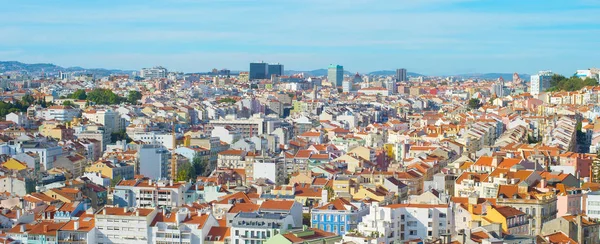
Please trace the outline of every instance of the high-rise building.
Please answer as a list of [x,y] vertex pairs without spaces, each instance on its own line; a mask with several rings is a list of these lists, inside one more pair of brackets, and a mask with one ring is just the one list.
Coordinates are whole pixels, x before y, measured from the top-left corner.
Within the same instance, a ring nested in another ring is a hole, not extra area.
[[263,62],[259,62],[261,63],[250,63],[249,74],[249,78],[250,80],[255,79],[265,79],[267,78],[268,70],[268,64]]
[[396,72],[396,80],[399,81],[407,81],[407,70],[403,68],[399,69],[397,69]]
[[343,66],[339,65],[335,65],[331,64],[328,68],[328,76],[327,78],[329,82],[333,85],[338,86],[342,86],[343,80],[343,76],[344,72],[343,70]]
[[539,74],[533,75],[531,76],[530,87],[530,93],[533,95],[537,95],[549,88],[550,88],[550,82],[551,78],[553,75],[552,71],[541,71],[537,73]]
[[268,73],[267,78],[270,78],[272,75],[281,76],[284,74],[284,68],[283,64],[279,64],[280,63],[276,64],[269,64],[268,67]]
[[143,68],[140,72],[140,77],[141,77],[145,79],[151,79],[166,78],[168,72],[166,68],[159,66],[151,68]]

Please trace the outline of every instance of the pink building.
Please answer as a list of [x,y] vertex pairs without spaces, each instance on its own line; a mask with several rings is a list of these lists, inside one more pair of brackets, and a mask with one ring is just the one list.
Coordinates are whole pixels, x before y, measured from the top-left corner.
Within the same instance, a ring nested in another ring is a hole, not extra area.
[[590,177],[590,173],[593,160],[596,156],[595,154],[587,154],[581,153],[567,152],[559,155],[559,164],[562,166],[569,166],[574,167],[573,171],[575,176],[581,178]]
[[563,184],[558,184],[557,188],[559,191],[557,195],[557,218],[568,215],[584,213],[582,209],[583,195],[581,189],[573,188],[566,189]]

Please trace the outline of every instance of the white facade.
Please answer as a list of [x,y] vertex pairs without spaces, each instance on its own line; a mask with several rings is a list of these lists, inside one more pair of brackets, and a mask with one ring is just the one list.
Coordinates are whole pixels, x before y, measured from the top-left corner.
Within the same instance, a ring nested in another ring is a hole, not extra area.
[[49,107],[42,111],[42,118],[45,120],[69,121],[73,120],[73,118],[79,117],[80,110],[67,106],[60,106],[56,105],[58,106],[53,106]]
[[100,110],[88,111],[81,114],[83,118],[96,123],[102,124],[107,131],[111,133],[118,132],[122,129],[120,116],[114,111],[110,109],[102,109]]
[[365,236],[369,236],[378,234],[387,243],[403,242],[416,239],[428,240],[427,242],[442,238],[442,235],[451,234],[454,229],[454,223],[453,212],[451,206],[447,204],[396,204],[385,206],[381,206],[377,203],[373,203],[370,208],[370,212],[358,226],[358,231]]
[[158,67],[148,68],[143,68],[140,72],[140,77],[147,79],[151,79],[166,78],[168,73],[167,69],[163,67],[157,66]]
[[168,149],[174,149],[174,145],[175,141],[172,133],[164,133],[153,131],[149,132],[136,132],[129,136],[135,141],[141,141],[147,144],[160,145],[164,146]]
[[139,174],[143,175],[152,179],[165,179],[169,177],[168,167],[169,165],[169,152],[163,147],[159,145],[141,145],[141,146],[138,152],[139,154]]
[[536,75],[532,75],[530,81],[530,93],[535,96],[538,95],[550,87],[550,80],[553,74],[551,71],[541,71]]
[[594,218],[596,219],[600,218],[600,191],[596,191],[596,192],[589,192],[586,200],[586,213],[590,218]]
[[132,210],[128,208],[118,208],[106,207],[95,215],[96,220],[95,222],[97,233],[96,239],[98,243],[149,243],[150,230],[149,226],[154,219],[158,211],[157,209],[140,209]]

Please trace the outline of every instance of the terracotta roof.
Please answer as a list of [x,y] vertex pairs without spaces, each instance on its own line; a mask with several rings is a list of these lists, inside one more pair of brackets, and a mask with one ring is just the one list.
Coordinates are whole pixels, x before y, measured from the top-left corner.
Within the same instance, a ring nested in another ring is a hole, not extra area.
[[210,229],[205,241],[221,241],[221,242],[225,240],[225,238],[229,238],[230,234],[230,228],[228,227],[214,226]]
[[565,244],[572,243],[574,244],[579,243],[570,238],[564,233],[562,232],[558,232],[548,235],[543,236],[548,239],[549,243],[556,244]]
[[252,203],[236,203],[229,209],[228,213],[250,212],[253,212],[259,210],[259,205]]
[[261,204],[260,209],[261,210],[287,210],[291,211],[291,210],[294,205],[295,201],[291,200],[290,201],[284,200],[278,201],[280,200],[266,200]]
[[[323,206],[317,208],[315,209],[324,210],[338,210],[343,211],[352,210],[356,210],[358,209],[347,200],[343,198],[338,198],[334,200]],[[348,207],[349,209],[345,208]]]
[[495,206],[494,208],[503,216],[506,218],[508,218],[521,215],[525,215],[525,213],[515,208],[508,206]]

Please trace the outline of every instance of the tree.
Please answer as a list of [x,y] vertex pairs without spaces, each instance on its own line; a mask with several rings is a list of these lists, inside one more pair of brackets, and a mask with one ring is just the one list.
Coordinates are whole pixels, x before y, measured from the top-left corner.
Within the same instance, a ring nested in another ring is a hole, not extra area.
[[303,213],[302,216],[303,223],[301,224],[308,226],[312,225],[311,224],[311,214],[309,213]]
[[176,180],[179,181],[187,181],[191,179],[195,179],[196,177],[195,169],[192,166],[189,162],[184,162],[186,163],[181,164],[177,170],[177,176]]
[[86,91],[82,89],[78,89],[72,94],[68,96],[68,97],[72,99],[83,100],[87,99],[87,95]]
[[142,98],[142,94],[138,91],[129,91],[127,98],[127,101],[132,104],[137,104],[138,101]]
[[481,106],[480,101],[480,100],[476,98],[473,98],[468,101],[468,107],[471,109],[477,109]]
[[127,135],[126,130],[119,130],[121,131],[111,133],[111,142],[114,143],[118,141],[124,140],[128,143],[132,141],[132,139]]
[[331,201],[334,196],[334,192],[332,188],[330,186],[326,186],[323,188],[327,191],[327,195],[328,201]]
[[221,103],[228,103],[232,104],[236,103],[236,100],[232,98],[223,98],[219,100],[216,102]]
[[555,74],[550,79],[550,88],[546,90],[550,92],[563,91],[576,91],[581,89],[587,86],[598,86],[598,81],[592,78],[588,78],[582,79],[580,77],[574,76],[567,78],[561,75]]
[[211,172],[212,174],[212,169],[210,168],[209,163],[208,161],[204,160],[200,157],[199,156],[195,156],[192,161],[192,165],[195,170],[196,175],[199,176],[206,176],[210,175]]
[[68,100],[66,100],[61,104],[64,106],[73,106],[75,105],[72,101]]
[[119,104],[127,99],[124,98],[119,96],[108,89],[96,88],[87,94],[87,100],[96,103],[94,104],[105,105],[110,105]]

